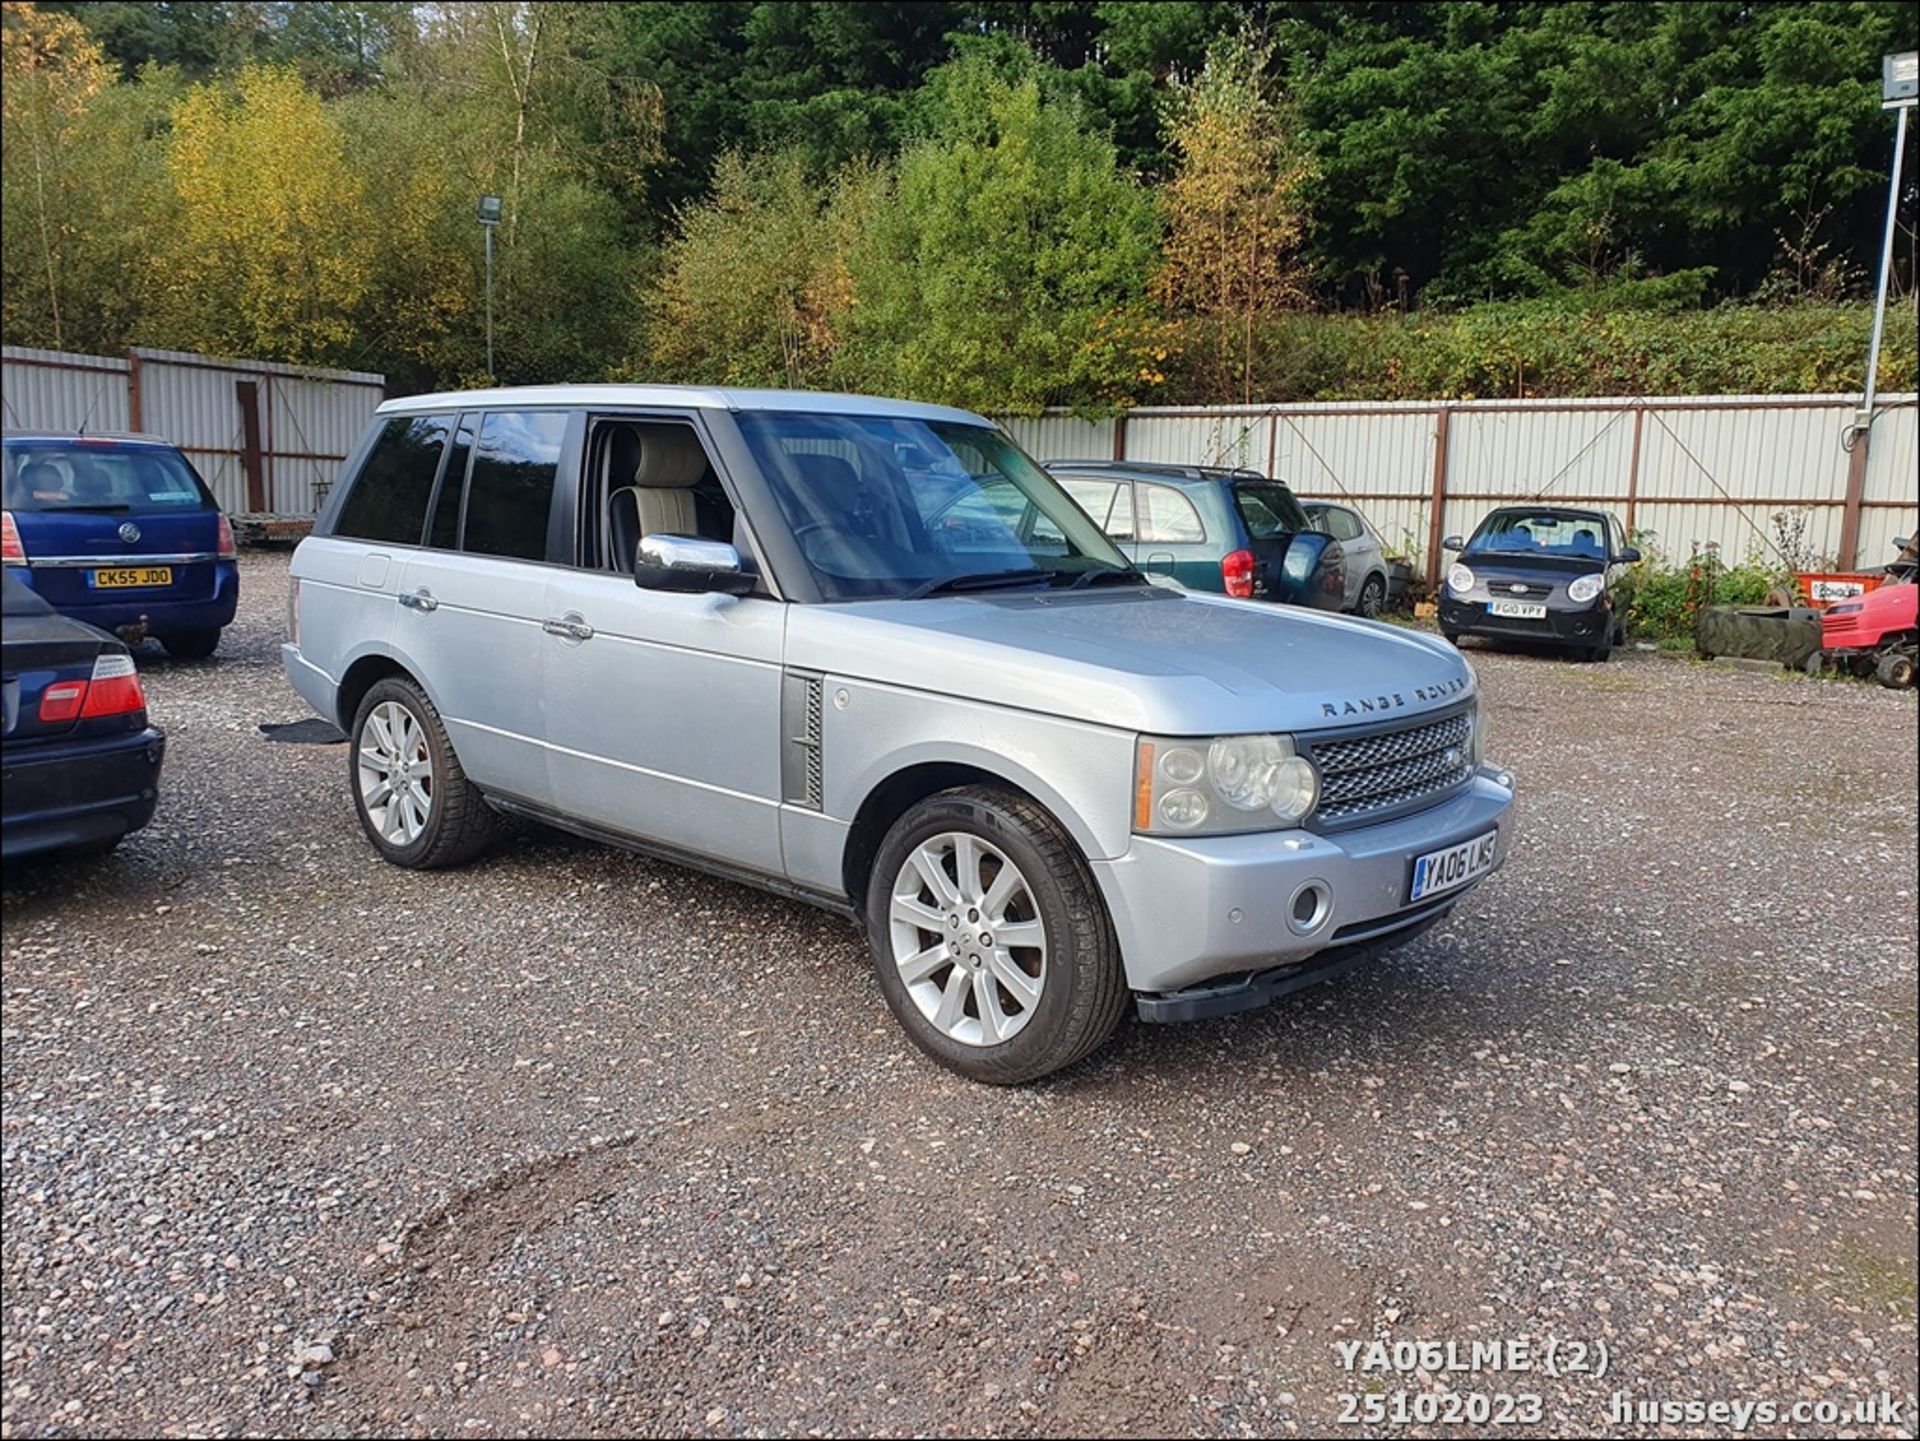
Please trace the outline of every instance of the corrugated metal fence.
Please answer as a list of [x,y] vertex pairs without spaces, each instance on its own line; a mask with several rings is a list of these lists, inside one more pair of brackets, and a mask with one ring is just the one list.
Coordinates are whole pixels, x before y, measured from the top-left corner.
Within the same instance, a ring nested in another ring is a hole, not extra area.
[[145,432],[167,439],[185,451],[229,512],[312,515],[385,393],[384,375],[247,360],[221,360],[180,352],[136,348],[117,358],[9,346],[0,351],[0,389],[6,428]]
[[1250,466],[1285,480],[1302,496],[1350,502],[1365,513],[1390,545],[1422,562],[1430,580],[1437,578],[1442,538],[1468,532],[1496,505],[1530,499],[1608,507],[1670,557],[1686,557],[1696,544],[1715,543],[1729,563],[1757,551],[1776,561],[1774,513],[1801,510],[1807,519],[1805,544],[1822,556],[1876,567],[1892,557],[1892,540],[1920,526],[1915,394],[1885,396],[1868,445],[1843,450],[1841,440],[1859,400],[1844,395],[1656,397],[1554,401],[1412,402],[1136,409],[1117,419],[1088,423],[1057,413],[1005,422],[1022,446],[1038,459],[1113,459]]

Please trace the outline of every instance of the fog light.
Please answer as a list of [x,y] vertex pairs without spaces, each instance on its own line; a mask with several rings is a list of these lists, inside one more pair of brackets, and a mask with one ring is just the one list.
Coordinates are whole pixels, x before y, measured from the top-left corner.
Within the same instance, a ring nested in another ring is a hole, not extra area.
[[1308,935],[1320,929],[1331,915],[1332,905],[1330,889],[1323,880],[1316,879],[1305,882],[1295,891],[1288,904],[1287,924],[1297,934]]

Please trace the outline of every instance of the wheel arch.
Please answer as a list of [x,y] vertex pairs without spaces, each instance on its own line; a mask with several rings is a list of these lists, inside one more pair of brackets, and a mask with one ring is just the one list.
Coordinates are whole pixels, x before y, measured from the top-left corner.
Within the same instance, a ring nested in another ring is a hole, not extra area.
[[372,651],[359,656],[351,662],[342,675],[336,687],[336,721],[341,731],[350,734],[358,708],[369,690],[382,679],[397,677],[405,679],[427,691],[429,700],[434,700],[432,693],[415,669],[403,660],[386,651]]
[[869,788],[850,825],[842,855],[842,884],[857,916],[863,916],[873,862],[887,833],[898,819],[919,802],[944,791],[970,786],[991,786],[1017,794],[1042,808],[1066,831],[1086,860],[1095,852],[1089,849],[1090,836],[1082,822],[1051,788],[1015,774],[1018,768],[1004,764],[988,765],[980,758],[921,759],[895,769]]

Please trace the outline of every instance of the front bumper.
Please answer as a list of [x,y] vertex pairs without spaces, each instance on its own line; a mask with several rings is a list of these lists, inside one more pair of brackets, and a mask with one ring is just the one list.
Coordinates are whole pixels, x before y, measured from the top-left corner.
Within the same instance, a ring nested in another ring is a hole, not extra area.
[[[1121,857],[1091,862],[1115,926],[1130,988],[1149,999],[1210,982],[1297,964],[1324,951],[1407,939],[1396,934],[1430,917],[1437,918],[1479,883],[1413,905],[1408,902],[1413,860],[1423,854],[1497,830],[1495,868],[1504,863],[1511,839],[1512,778],[1484,767],[1463,791],[1437,806],[1379,824],[1325,836],[1299,830],[1185,840],[1135,835]],[[1294,895],[1310,881],[1326,890],[1330,902],[1309,931],[1296,930],[1291,911]]]
[[1587,606],[1576,606],[1562,598],[1545,600],[1546,616],[1537,620],[1491,616],[1485,598],[1456,600],[1448,593],[1440,602],[1440,624],[1449,635],[1474,635],[1539,641],[1553,644],[1596,645],[1608,637],[1612,627],[1612,608],[1605,598]]
[[49,743],[7,751],[0,766],[0,794],[5,800],[0,817],[0,853],[11,858],[117,838],[146,826],[154,813],[165,745],[163,733],[151,727],[128,735]]

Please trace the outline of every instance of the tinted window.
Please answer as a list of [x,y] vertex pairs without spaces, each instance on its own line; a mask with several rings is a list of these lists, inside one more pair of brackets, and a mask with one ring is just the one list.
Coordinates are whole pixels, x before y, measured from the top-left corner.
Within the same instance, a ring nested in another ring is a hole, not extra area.
[[347,497],[332,532],[336,535],[385,543],[419,545],[441,453],[452,421],[448,415],[391,418],[384,427]]
[[1205,540],[1205,531],[1197,512],[1185,496],[1170,487],[1144,483],[1135,485],[1139,541],[1158,543],[1196,543]]
[[1359,539],[1362,533],[1361,527],[1355,515],[1351,512],[1339,507],[1326,507],[1323,512],[1323,529],[1337,540],[1350,541]]
[[427,544],[435,548],[456,549],[459,543],[459,520],[469,459],[474,437],[472,414],[462,417],[456,430],[435,501]]
[[5,508],[12,511],[97,510],[106,511],[151,511],[211,508],[215,503],[194,471],[176,450],[155,446],[129,446],[109,442],[55,441],[8,444],[5,448]]
[[531,560],[546,559],[548,518],[567,419],[565,412],[492,412],[483,416],[475,445],[467,491],[462,548],[468,552]]
[[1236,485],[1233,490],[1235,503],[1251,539],[1264,541],[1316,528],[1314,524],[1289,490],[1280,485]]

